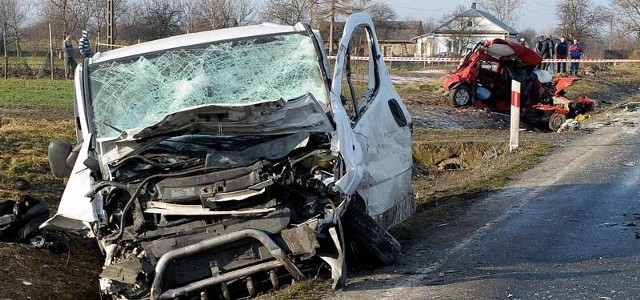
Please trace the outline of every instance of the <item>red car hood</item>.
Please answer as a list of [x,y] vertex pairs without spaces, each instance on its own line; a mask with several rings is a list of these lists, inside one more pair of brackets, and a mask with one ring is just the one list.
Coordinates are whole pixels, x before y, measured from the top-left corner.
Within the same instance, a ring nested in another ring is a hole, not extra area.
[[500,39],[495,39],[485,43],[485,47],[484,51],[489,55],[499,60],[513,58],[515,57],[521,61],[528,64],[532,65],[536,65],[542,63],[542,57],[538,54],[532,50],[528,48],[517,43]]
[[576,81],[581,80],[578,78],[564,77],[562,78],[556,78],[553,80],[556,86],[555,95],[559,95],[565,88],[571,85]]

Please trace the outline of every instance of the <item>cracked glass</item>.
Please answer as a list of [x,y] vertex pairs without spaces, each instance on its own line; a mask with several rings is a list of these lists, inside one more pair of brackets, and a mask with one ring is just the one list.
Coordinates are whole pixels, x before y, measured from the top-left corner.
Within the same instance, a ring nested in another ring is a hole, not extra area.
[[91,94],[91,116],[95,134],[100,138],[116,137],[124,130],[150,126],[160,121],[169,113],[204,105],[247,105],[281,99],[288,100],[310,93],[322,104],[328,105],[328,96],[312,37],[297,33],[256,37],[146,54],[137,57],[105,62],[91,66],[90,74]]

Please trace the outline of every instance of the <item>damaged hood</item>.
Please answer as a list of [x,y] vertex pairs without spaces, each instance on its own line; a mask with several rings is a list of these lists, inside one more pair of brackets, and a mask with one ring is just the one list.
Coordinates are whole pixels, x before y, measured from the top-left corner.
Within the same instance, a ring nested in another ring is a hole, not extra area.
[[123,131],[117,138],[98,139],[102,155],[109,161],[116,160],[125,156],[145,145],[164,139],[168,136],[176,136],[184,134],[209,134],[223,136],[248,135],[265,135],[288,134],[300,132],[333,132],[334,128],[329,118],[315,98],[310,93],[301,97],[287,101],[279,100],[243,105],[203,105],[174,112],[166,115],[162,120],[150,126]]

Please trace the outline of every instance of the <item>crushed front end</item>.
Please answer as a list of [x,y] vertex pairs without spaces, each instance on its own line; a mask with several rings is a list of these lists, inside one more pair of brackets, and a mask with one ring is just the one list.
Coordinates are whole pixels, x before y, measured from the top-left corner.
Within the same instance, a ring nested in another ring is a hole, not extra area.
[[340,175],[340,158],[330,151],[329,138],[326,134],[295,133],[287,135],[220,138],[201,135],[187,135],[160,141],[137,154],[129,155],[108,166],[112,181],[97,182],[92,188],[90,197],[103,204],[105,221],[93,228],[106,255],[105,266],[100,275],[102,293],[135,298],[151,294],[152,298],[171,298],[201,291],[216,285],[216,290],[227,298],[231,292],[227,286],[241,280],[251,295],[255,295],[256,286],[266,281],[277,288],[280,276],[301,280],[305,278],[304,266],[317,267],[317,255],[337,258],[342,255],[336,233],[337,220],[349,200],[332,186],[333,178]]

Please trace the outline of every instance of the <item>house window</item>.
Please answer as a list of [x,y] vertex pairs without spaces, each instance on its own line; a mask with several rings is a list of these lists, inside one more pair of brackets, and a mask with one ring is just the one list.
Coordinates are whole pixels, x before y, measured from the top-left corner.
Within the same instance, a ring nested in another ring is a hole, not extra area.
[[467,27],[473,27],[473,23],[470,19],[467,23]]

